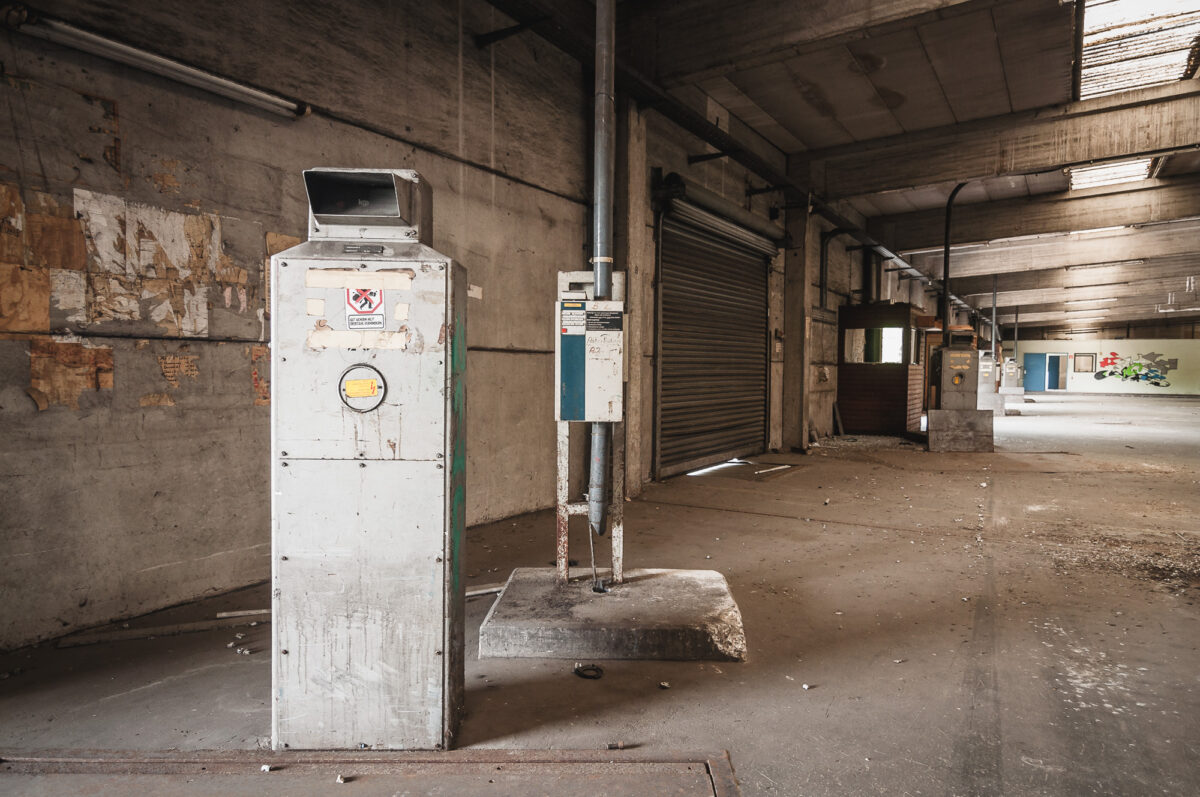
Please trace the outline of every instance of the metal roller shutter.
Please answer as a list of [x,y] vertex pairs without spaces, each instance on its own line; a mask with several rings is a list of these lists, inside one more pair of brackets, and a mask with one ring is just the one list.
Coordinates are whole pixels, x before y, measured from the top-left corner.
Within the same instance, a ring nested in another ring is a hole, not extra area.
[[727,222],[709,223],[709,213],[675,202],[672,212],[663,216],[660,243],[658,387],[656,477],[661,478],[764,450],[767,437],[768,389],[768,330],[767,317],[768,253],[773,253],[775,244],[737,227],[736,238],[716,232],[730,226]]

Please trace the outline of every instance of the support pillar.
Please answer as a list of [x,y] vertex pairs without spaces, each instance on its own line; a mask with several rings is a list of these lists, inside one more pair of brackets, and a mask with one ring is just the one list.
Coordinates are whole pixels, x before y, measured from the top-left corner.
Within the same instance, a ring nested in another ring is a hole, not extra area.
[[810,300],[808,295],[811,282],[807,249],[811,214],[806,203],[801,207],[787,209],[785,216],[785,225],[789,239],[784,257],[783,340],[783,450],[808,449],[808,398],[809,360],[808,340]]

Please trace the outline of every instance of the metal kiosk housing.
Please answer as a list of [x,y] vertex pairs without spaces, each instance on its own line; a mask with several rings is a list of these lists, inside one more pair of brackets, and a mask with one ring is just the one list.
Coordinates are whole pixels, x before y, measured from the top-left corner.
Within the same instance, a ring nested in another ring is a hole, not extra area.
[[300,749],[442,749],[450,746],[463,707],[463,591],[461,559],[465,509],[465,271],[431,246],[431,190],[413,170],[320,169],[303,173],[309,201],[309,241],[272,257],[272,527],[273,747]]

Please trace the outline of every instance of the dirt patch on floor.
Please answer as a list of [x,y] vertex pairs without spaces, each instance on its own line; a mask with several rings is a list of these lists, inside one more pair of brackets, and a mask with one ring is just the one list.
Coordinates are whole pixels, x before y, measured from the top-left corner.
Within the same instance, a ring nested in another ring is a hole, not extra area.
[[1052,555],[1056,566],[1063,569],[1081,567],[1120,573],[1132,578],[1158,582],[1176,590],[1200,587],[1200,542],[1192,540],[1173,544],[1161,539],[1143,542],[1107,536],[1090,536],[1085,538],[1072,540]]

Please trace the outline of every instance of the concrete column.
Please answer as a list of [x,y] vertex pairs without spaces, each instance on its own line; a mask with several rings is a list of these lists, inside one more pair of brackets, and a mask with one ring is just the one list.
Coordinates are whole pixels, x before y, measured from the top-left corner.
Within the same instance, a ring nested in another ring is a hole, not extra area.
[[785,451],[797,448],[808,449],[808,403],[807,399],[809,350],[808,344],[809,310],[808,289],[811,282],[807,252],[810,214],[807,207],[787,209],[785,216],[785,226],[789,236],[789,244],[784,254],[783,299],[783,338],[782,446]]
[[784,345],[782,335],[784,328],[784,270],[785,252],[781,251],[770,261],[768,279],[768,329],[770,354],[769,359],[769,378],[768,421],[769,425],[768,448],[772,450],[781,450],[783,446],[783,425]]
[[650,478],[654,421],[655,291],[654,286],[656,257],[647,155],[647,135],[645,118],[634,99],[618,100],[617,160],[615,185],[616,201],[614,220],[616,261],[626,267],[626,310],[629,320],[626,336],[627,365],[626,406],[624,429],[626,458],[625,489],[628,496],[636,496]]

